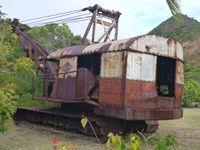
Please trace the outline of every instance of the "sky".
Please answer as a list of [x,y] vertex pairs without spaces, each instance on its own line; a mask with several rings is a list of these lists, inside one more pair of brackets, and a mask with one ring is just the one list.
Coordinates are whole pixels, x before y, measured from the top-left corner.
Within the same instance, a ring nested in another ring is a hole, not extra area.
[[[0,6],[2,6],[1,10],[6,13],[8,18],[17,18],[23,20],[43,16],[79,9],[97,4],[105,8],[113,10],[120,11],[122,14],[119,21],[119,39],[132,37],[145,34],[147,33],[157,26],[162,22],[171,17],[171,13],[169,9],[165,0],[0,0]],[[182,13],[187,15],[199,21],[200,21],[200,0],[180,0],[181,8]],[[70,28],[74,34],[79,35],[83,35],[87,26],[87,22],[85,23],[77,23],[69,24]]]

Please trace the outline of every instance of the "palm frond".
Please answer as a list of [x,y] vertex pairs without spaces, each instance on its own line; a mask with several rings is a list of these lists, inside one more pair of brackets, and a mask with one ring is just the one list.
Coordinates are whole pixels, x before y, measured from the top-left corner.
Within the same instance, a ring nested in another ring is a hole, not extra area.
[[173,16],[173,17],[180,16],[178,15],[182,14],[180,7],[180,0],[166,0],[166,1]]

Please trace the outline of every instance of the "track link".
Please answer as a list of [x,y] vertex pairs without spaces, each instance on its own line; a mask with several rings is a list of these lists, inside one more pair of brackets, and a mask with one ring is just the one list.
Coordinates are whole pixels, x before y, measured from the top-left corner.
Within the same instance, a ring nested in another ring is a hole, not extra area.
[[157,130],[158,126],[158,125],[157,121],[127,121],[110,118],[103,117],[95,115],[90,112],[75,112],[67,111],[63,109],[59,108],[50,108],[46,109],[38,108],[18,108],[16,114],[15,113],[14,118],[16,121],[20,121],[25,120],[32,123],[41,124],[51,126],[62,129],[70,131],[82,133],[90,136],[94,136],[94,131],[93,133],[91,126],[90,128],[90,124],[87,124],[86,128],[83,128],[81,124],[81,119],[85,116],[87,117],[95,131],[98,137],[101,141],[101,142],[105,142],[107,138],[108,133],[111,132],[119,134],[123,134],[127,132],[136,132],[137,130],[149,132],[153,132]]

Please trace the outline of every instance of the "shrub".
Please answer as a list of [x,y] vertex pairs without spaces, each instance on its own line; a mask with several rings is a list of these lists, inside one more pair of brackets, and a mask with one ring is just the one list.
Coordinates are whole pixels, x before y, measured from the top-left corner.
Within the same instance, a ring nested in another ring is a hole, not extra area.
[[123,138],[116,134],[115,136],[113,133],[109,133],[108,138],[109,136],[107,143],[107,149],[109,150],[113,149],[114,150],[140,150],[144,149],[146,150],[150,148],[151,146],[151,150],[153,147],[153,150],[165,150],[176,149],[177,145],[177,140],[175,135],[169,134],[165,137],[156,141],[152,146],[152,143],[150,141],[155,137],[153,136],[147,137],[141,133],[140,134],[143,139],[141,139],[138,135],[133,133],[129,135],[129,137],[128,141],[123,140]]
[[0,89],[0,132],[5,132],[7,128],[6,129],[6,124],[11,118],[12,120],[12,115],[14,114],[16,110],[16,106],[15,101],[14,101],[17,97],[15,93],[16,86],[13,84],[7,84],[5,87],[1,88]]
[[190,79],[186,81],[184,87],[184,94],[182,98],[183,98],[183,103],[185,107],[190,106],[193,101],[198,100],[200,99],[200,84],[199,82],[192,79]]

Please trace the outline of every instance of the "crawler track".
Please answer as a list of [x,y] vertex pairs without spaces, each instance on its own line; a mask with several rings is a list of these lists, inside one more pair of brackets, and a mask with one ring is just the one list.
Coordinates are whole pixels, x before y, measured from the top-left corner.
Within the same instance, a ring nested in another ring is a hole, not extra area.
[[83,128],[80,122],[83,116],[87,116],[87,117],[92,125],[97,135],[102,142],[104,142],[106,138],[108,133],[111,132],[115,133],[122,134],[126,132],[130,132],[138,130],[142,131],[153,132],[158,129],[158,125],[156,121],[152,122],[136,121],[138,122],[130,121],[126,121],[115,119],[113,119],[97,116],[89,112],[85,113],[80,113],[71,111],[67,111],[61,108],[50,108],[46,109],[36,108],[18,108],[18,109],[14,117],[15,121],[20,121],[25,120],[29,122],[46,125],[55,127],[70,131],[79,132],[79,133],[83,133],[90,136],[94,136],[94,131],[93,133],[92,129],[88,123],[86,127],[87,128]]

